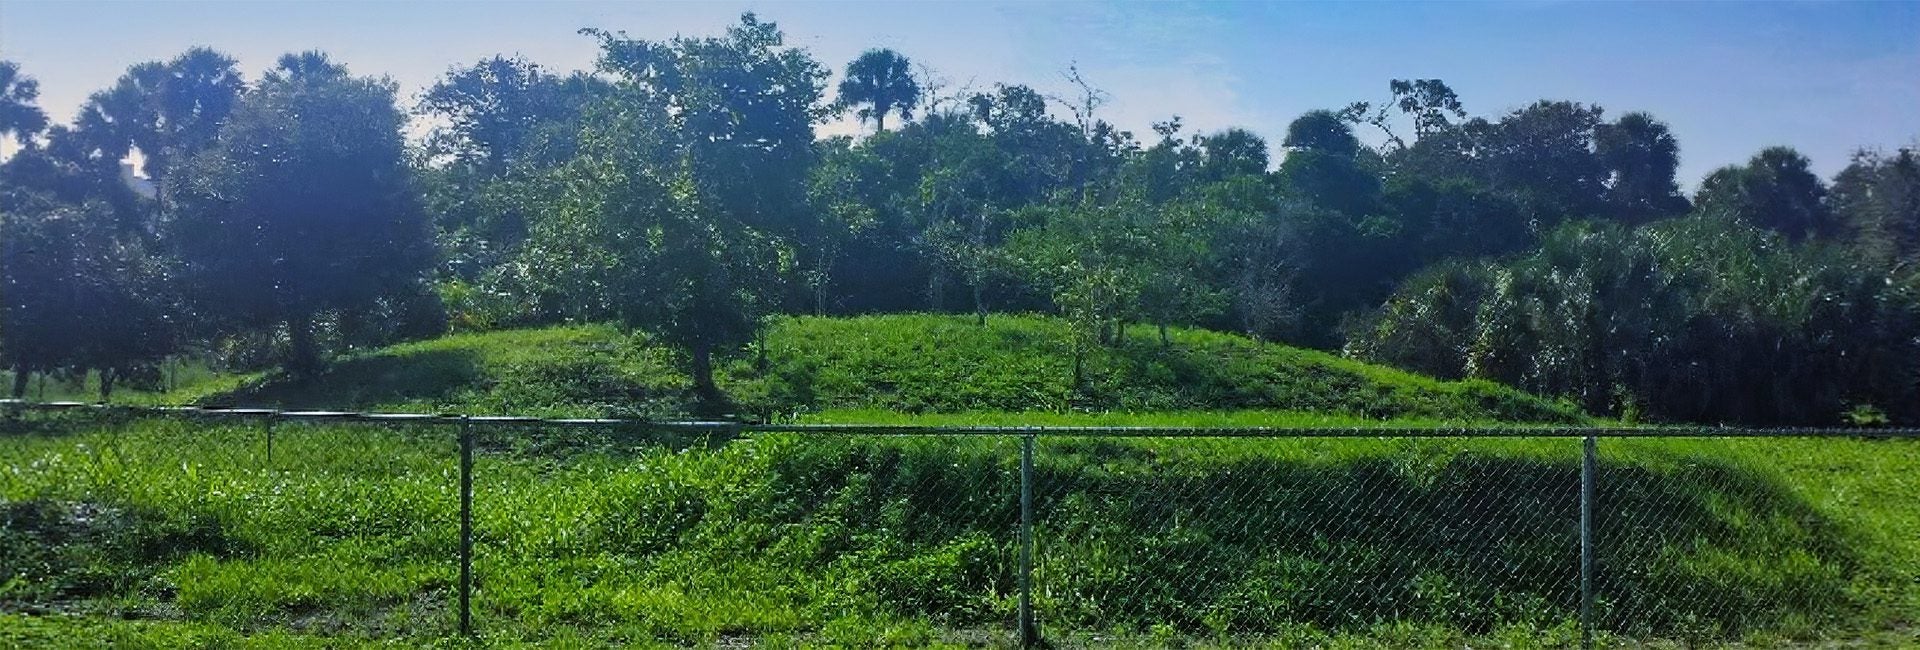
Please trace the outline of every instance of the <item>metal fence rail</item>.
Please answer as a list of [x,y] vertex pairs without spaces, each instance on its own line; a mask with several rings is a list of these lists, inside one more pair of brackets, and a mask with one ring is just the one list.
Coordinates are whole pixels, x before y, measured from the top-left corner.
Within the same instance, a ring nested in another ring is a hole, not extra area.
[[[1332,620],[1461,606],[1494,588],[1526,596],[1519,601],[1437,614],[1468,626],[1558,608],[1577,612],[1581,642],[1591,648],[1595,632],[1673,616],[1674,605],[1630,590],[1673,580],[1663,565],[1633,558],[1658,555],[1670,536],[1691,535],[1695,546],[1742,544],[1740,530],[1679,530],[1658,520],[1676,515],[1652,512],[1645,482],[1610,481],[1598,458],[1615,446],[1687,439],[1829,438],[1920,439],[1920,428],[1584,427],[1324,428],[1044,427],[847,425],[533,417],[118,405],[0,400],[0,413],[61,412],[260,422],[268,462],[272,462],[276,423],[422,425],[452,428],[458,435],[458,631],[473,633],[475,437],[482,432],[565,430],[664,432],[732,437],[757,434],[914,440],[968,438],[1017,442],[1018,451],[994,446],[1017,471],[1017,516],[990,502],[967,514],[982,531],[1017,527],[1013,621],[1020,645],[1031,647],[1074,630],[1091,643],[1111,629],[1138,629],[1182,599],[1216,599],[1219,603],[1195,603],[1185,627],[1233,630],[1271,623],[1240,618]],[[1495,446],[1463,469],[1409,482],[1404,471],[1367,465],[1334,469],[1311,460],[1339,455],[1339,445],[1351,440],[1440,441],[1562,441],[1577,470],[1505,462]],[[1719,474],[1677,472],[1661,480],[1708,482],[1734,496],[1757,489]],[[1129,548],[1116,548],[1087,522],[1136,521]],[[1155,566],[1200,581],[1231,566],[1231,589],[1169,584]],[[1418,549],[1383,557],[1370,540],[1392,534]],[[1384,591],[1352,579],[1366,571],[1397,575],[1394,589]],[[1004,487],[973,476],[948,488],[994,494]],[[1752,604],[1705,602],[1728,595],[1700,592],[1690,611]],[[1276,441],[1291,441],[1292,462],[1270,460]],[[1409,516],[1408,503],[1425,503],[1445,518]],[[1563,561],[1543,561],[1542,545],[1568,549]],[[1294,584],[1284,575],[1323,575],[1320,584]],[[1267,557],[1257,549],[1285,547],[1284,557]],[[1485,577],[1467,585],[1460,576]]]

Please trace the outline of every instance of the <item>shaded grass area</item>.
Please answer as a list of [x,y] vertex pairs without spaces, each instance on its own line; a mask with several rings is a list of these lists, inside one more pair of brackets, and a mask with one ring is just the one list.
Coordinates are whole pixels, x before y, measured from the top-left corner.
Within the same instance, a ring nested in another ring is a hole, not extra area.
[[[723,364],[717,379],[739,415],[763,420],[851,410],[914,414],[1012,412],[1277,411],[1335,413],[1358,420],[1408,419],[1567,423],[1583,420],[1577,409],[1483,381],[1447,382],[1330,355],[1213,332],[1175,328],[1168,346],[1143,329],[1089,354],[1085,384],[1075,388],[1066,322],[1039,316],[995,316],[982,328],[967,317],[910,314],[848,318],[779,318],[768,328],[765,366],[752,349]],[[459,335],[404,345],[343,359],[321,377],[302,381],[273,374],[208,382],[174,393],[175,401],[230,405],[474,412],[497,414],[672,416],[695,412],[676,354],[641,334],[624,334],[606,326],[572,326]]]
[[[1018,439],[755,437],[728,441],[675,438],[639,432],[590,436],[485,434],[476,470],[478,628],[490,644],[992,645],[1009,643],[1015,595]],[[1577,600],[1577,440],[1396,440],[1044,439],[1038,446],[1036,600],[1047,635],[1067,645],[1270,644],[1375,647],[1571,644]],[[259,429],[158,421],[100,425],[77,419],[0,437],[0,612],[0,642],[60,647],[60,638],[109,640],[115,645],[449,643],[456,530],[454,443],[450,430],[280,425],[270,463]],[[1759,644],[1900,634],[1920,611],[1920,455],[1910,443],[1856,440],[1634,440],[1603,445],[1599,612],[1612,640]]]

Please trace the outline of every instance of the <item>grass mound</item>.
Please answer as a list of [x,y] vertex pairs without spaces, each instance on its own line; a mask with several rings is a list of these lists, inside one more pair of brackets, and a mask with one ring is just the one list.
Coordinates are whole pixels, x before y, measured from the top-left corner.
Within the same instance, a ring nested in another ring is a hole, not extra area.
[[[863,646],[1004,643],[1015,602],[1018,443],[1014,438],[896,439],[761,436],[724,443],[652,445],[639,438],[542,442],[562,433],[483,435],[475,482],[479,628],[494,642],[615,644],[759,642]],[[1063,642],[1132,639],[1147,647],[1191,641],[1280,644],[1400,647],[1567,643],[1577,607],[1577,440],[1042,439],[1036,469],[1036,603],[1049,636]],[[63,539],[63,556],[0,580],[0,612],[30,612],[30,630],[64,625],[43,611],[52,602],[102,638],[214,633],[281,639],[432,639],[450,630],[457,504],[450,431],[282,424],[270,462],[257,428],[150,422],[13,434],[0,445],[0,502],[7,503],[0,558],[32,557],[32,546]],[[1620,639],[1766,644],[1868,630],[1902,630],[1920,609],[1920,511],[1901,495],[1920,468],[1911,444],[1855,440],[1638,440],[1606,443],[1601,481],[1599,611],[1607,634]],[[96,631],[115,617],[146,622]]]
[[[768,328],[765,366],[752,352],[724,364],[717,380],[744,414],[790,416],[854,410],[914,414],[930,413],[1221,410],[1331,414],[1359,420],[1404,419],[1462,421],[1569,422],[1581,419],[1576,410],[1485,381],[1447,382],[1325,354],[1200,330],[1173,329],[1168,346],[1142,327],[1115,345],[1096,349],[1086,358],[1084,384],[1075,388],[1067,324],[1054,318],[999,316],[978,327],[967,316],[891,315],[850,318],[784,317]],[[343,360],[322,376],[302,383],[278,376],[255,378],[237,387],[213,385],[183,396],[210,403],[330,408],[462,410],[472,412],[595,415],[674,415],[688,412],[688,382],[672,352],[641,335],[625,335],[604,326],[572,326],[463,335],[404,345]]]

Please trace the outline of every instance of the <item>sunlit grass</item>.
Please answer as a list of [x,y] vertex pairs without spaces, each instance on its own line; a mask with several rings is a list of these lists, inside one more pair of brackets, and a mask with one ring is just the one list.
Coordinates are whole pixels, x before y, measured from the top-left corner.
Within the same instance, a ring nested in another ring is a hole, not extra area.
[[[1090,351],[1083,384],[1074,387],[1069,331],[1062,320],[1037,316],[995,316],[982,328],[966,317],[906,314],[847,318],[778,318],[768,327],[765,369],[754,347],[721,364],[717,380],[732,401],[729,412],[748,419],[839,419],[856,412],[876,419],[904,417],[896,414],[1013,413],[1053,421],[1091,418],[1170,418],[1194,422],[1313,422],[1426,421],[1580,422],[1578,410],[1485,382],[1446,382],[1327,354],[1200,330],[1173,328],[1168,346],[1142,327],[1121,342]],[[677,417],[696,412],[681,362],[669,347],[604,325],[584,325],[463,334],[357,354],[339,360],[321,377],[302,380],[271,373],[202,377],[163,396],[134,396],[130,401],[311,408],[565,416]]]
[[[478,629],[491,644],[705,644],[732,637],[774,643],[916,646],[1005,642],[1011,638],[1013,521],[1017,492],[1017,438],[857,438],[763,434],[727,442],[660,439],[658,445],[597,440],[559,446],[488,432],[476,468]],[[1457,647],[1470,642],[1565,647],[1578,440],[1343,439],[1248,440],[1044,439],[1039,447],[1039,601],[1050,635],[1146,648],[1181,642],[1349,647]],[[406,645],[449,642],[457,544],[454,441],[451,429],[279,425],[269,462],[262,428],[151,421],[101,427],[75,419],[70,426],[0,439],[0,496],[10,521],[0,542],[16,565],[0,592],[4,610],[39,612],[0,620],[0,641],[57,648],[64,639],[95,639],[112,645],[290,647],[410,640]],[[1859,439],[1604,441],[1601,523],[1640,537],[1602,540],[1620,551],[1601,557],[1606,570],[1641,576],[1634,591],[1602,590],[1601,609],[1614,632],[1640,639],[1784,643],[1813,638],[1890,638],[1920,611],[1920,507],[1913,502],[1920,461],[1912,444]],[[1341,522],[1353,549],[1379,548],[1386,562],[1319,577],[1326,605],[1360,617],[1347,624],[1282,601],[1244,600],[1310,548],[1237,537],[1247,524],[1278,532]],[[1470,572],[1443,542],[1408,533],[1461,517],[1465,504],[1530,515],[1522,535],[1472,553],[1497,553],[1532,569],[1508,576]],[[1360,595],[1420,594],[1392,577],[1414,566],[1433,567],[1461,597],[1383,611]],[[1212,574],[1198,581],[1180,560],[1205,549]],[[1029,414],[977,414],[943,421],[958,424],[1024,420]],[[1162,414],[1131,422],[1217,424],[1223,420]],[[1218,607],[1235,602],[1267,603],[1247,618]],[[1095,602],[1067,595],[1084,590],[1137,600]],[[1226,422],[1273,421],[1273,414],[1225,414]],[[1204,548],[1186,531],[1212,531]],[[1360,502],[1316,495],[1366,495]]]

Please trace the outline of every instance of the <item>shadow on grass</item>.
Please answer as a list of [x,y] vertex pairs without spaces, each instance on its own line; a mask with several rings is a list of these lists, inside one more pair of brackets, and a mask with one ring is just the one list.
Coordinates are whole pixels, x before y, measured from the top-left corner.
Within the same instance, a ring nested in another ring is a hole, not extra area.
[[319,408],[334,409],[362,409],[384,404],[421,401],[440,403],[449,401],[457,392],[470,388],[484,378],[476,353],[468,350],[433,350],[400,356],[379,354],[339,361],[318,379],[302,379],[283,374],[273,374],[264,379],[203,400],[203,405],[219,407],[271,407],[295,409]]
[[44,608],[87,598],[119,596],[165,589],[152,579],[173,561],[196,553],[228,558],[246,550],[211,516],[169,514],[87,501],[32,500],[0,503],[0,556],[7,558],[0,566],[0,610]]
[[[1437,457],[1397,451],[1356,458],[1298,460],[1244,453],[1196,454],[1171,442],[1075,440],[1047,443],[1035,476],[1036,606],[1054,629],[1144,632],[1163,625],[1191,634],[1272,634],[1302,623],[1329,630],[1360,630],[1385,622],[1436,623],[1479,635],[1506,625],[1549,626],[1577,618],[1580,604],[1578,460],[1468,451]],[[1738,467],[1701,462],[1668,471],[1606,463],[1597,478],[1597,596],[1602,627],[1632,633],[1728,638],[1784,620],[1829,620],[1849,612],[1848,584],[1860,566],[1852,536],[1770,478]],[[1018,507],[1017,447],[1010,443],[948,444],[811,440],[775,463],[774,517],[823,537],[810,563],[856,573],[884,605],[903,615],[967,624],[1002,620],[1014,592]]]

